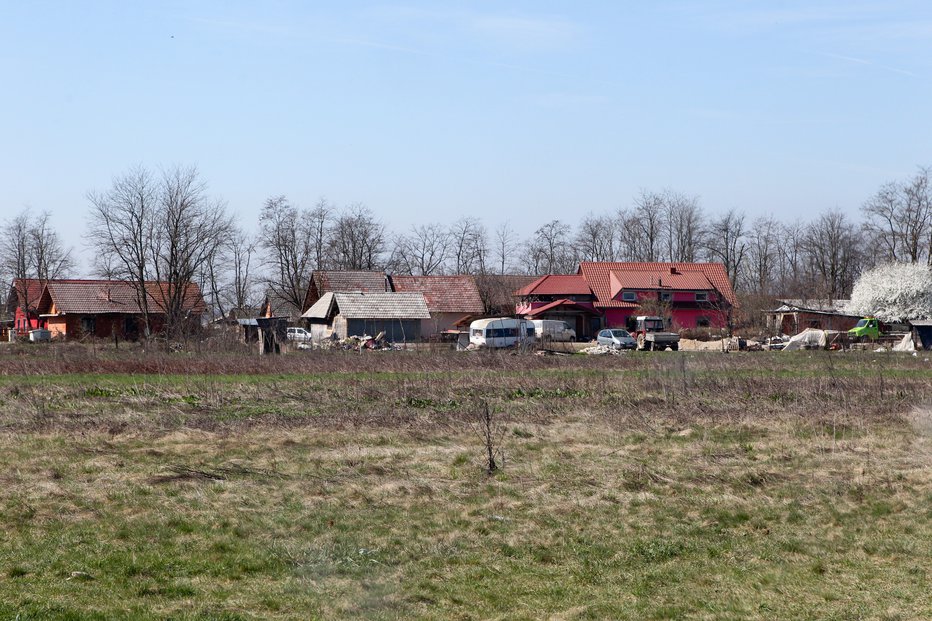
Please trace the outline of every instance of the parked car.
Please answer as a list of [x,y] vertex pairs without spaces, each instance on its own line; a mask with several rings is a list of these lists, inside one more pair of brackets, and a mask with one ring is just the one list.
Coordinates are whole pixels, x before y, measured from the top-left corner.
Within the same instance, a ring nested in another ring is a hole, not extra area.
[[625,329],[606,329],[599,332],[596,339],[598,344],[617,349],[635,349],[637,346],[637,341]]
[[504,317],[500,318],[484,319],[473,321],[470,325],[470,344],[480,347],[493,348],[511,347],[517,345],[532,344],[535,340],[535,328],[532,323],[524,319]]
[[312,334],[303,328],[297,327],[289,327],[287,330],[287,338],[289,341],[302,342],[312,342]]
[[565,321],[557,320],[532,320],[535,330],[537,339],[542,340],[548,340],[556,342],[570,342],[576,340],[576,331],[568,325]]

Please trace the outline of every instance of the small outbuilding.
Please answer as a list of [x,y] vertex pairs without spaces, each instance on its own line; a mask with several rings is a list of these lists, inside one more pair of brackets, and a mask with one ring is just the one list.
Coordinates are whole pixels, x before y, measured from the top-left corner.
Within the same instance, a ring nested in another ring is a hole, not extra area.
[[932,320],[914,320],[910,322],[912,329],[913,342],[917,349],[932,350]]
[[386,340],[394,342],[416,342],[421,336],[421,322],[431,317],[424,295],[420,293],[381,292],[377,293],[335,293],[327,292],[301,316],[309,322],[314,339],[318,340],[331,335],[341,339],[356,336],[384,334]]
[[781,306],[765,312],[766,324],[771,333],[796,335],[806,329],[846,331],[852,328],[861,319],[861,315],[846,310],[850,300],[802,299],[777,300]]

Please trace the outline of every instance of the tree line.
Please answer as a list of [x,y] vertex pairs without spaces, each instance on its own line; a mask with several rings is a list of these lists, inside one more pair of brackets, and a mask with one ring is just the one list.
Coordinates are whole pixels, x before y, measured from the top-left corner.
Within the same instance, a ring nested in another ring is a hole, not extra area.
[[[170,316],[184,314],[183,283],[198,282],[216,313],[225,315],[230,309],[254,307],[268,294],[296,308],[302,307],[311,272],[319,269],[376,270],[419,275],[445,274],[574,273],[580,261],[710,261],[723,263],[738,293],[749,297],[846,298],[860,273],[879,263],[894,261],[932,265],[932,168],[920,168],[909,178],[885,183],[855,211],[827,210],[808,220],[782,220],[774,215],[751,218],[739,208],[716,213],[703,207],[698,197],[671,190],[642,190],[627,205],[609,213],[589,213],[577,222],[551,220],[524,238],[506,221],[493,229],[475,216],[425,222],[398,232],[363,203],[337,206],[323,198],[310,208],[296,205],[283,195],[269,197],[263,204],[256,226],[246,226],[231,215],[225,203],[212,197],[196,168],[179,166],[157,172],[138,166],[115,178],[108,189],[88,193],[89,212],[85,242],[94,255],[93,275],[135,283],[145,307],[144,282],[155,280],[169,283],[170,296],[162,302]],[[58,278],[73,274],[73,257],[52,227],[50,215],[27,210],[6,222],[0,246],[0,267],[5,278]]]

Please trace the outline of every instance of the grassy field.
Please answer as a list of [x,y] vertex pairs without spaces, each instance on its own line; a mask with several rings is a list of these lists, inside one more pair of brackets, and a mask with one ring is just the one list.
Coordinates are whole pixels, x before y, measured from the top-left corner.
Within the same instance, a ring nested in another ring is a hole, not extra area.
[[[338,618],[407,619],[929,619],[932,615],[932,367],[927,358],[866,353],[648,354],[615,357],[313,352],[265,360],[233,355],[161,354],[61,347],[0,349],[0,618],[39,619],[175,618],[179,619]],[[498,470],[489,474],[487,431]]]

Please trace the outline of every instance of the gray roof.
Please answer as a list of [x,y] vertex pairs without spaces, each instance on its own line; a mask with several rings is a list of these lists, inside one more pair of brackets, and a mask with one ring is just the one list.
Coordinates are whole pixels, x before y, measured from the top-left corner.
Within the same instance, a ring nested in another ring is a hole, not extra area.
[[333,293],[334,298],[339,314],[348,319],[430,319],[430,314],[423,293],[406,293],[394,292],[392,293]]
[[819,313],[836,314],[856,316],[860,316],[859,314],[846,311],[850,300],[846,299],[826,300],[828,299],[783,299],[778,301],[783,304],[772,312],[785,312],[808,311]]
[[332,315],[334,300],[334,293],[328,291],[306,311],[302,314],[301,318],[328,320]]

